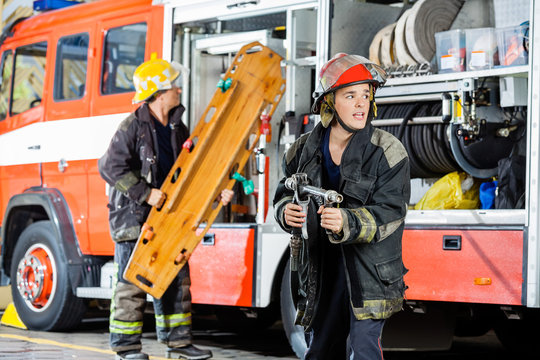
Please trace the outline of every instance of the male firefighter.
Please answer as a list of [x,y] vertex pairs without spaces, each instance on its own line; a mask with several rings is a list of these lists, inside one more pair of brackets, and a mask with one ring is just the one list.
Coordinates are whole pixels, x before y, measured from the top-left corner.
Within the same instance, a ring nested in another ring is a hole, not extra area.
[[[190,134],[180,119],[185,109],[180,103],[182,74],[187,75],[188,71],[179,64],[156,58],[154,54],[152,58],[138,67],[132,76],[136,92],[132,102],[143,104],[120,124],[105,154],[99,161],[99,172],[111,187],[109,198],[109,214],[111,236],[115,242],[115,263],[117,276],[110,311],[110,346],[117,354],[115,359],[149,359],[148,355],[142,352],[141,342],[144,310],[146,305],[146,293],[122,277],[139,236],[140,230],[152,207],[161,207],[166,196],[159,190],[181,150],[183,144]],[[187,263],[180,271],[160,300],[154,299],[157,336],[159,341],[167,345],[167,358],[206,359],[212,356],[211,351],[197,348],[192,344],[191,321],[191,301],[189,267]],[[223,190],[220,196],[222,204],[227,205],[233,197],[232,190]]]
[[[405,287],[403,277],[407,270],[402,261],[401,241],[410,192],[409,163],[405,148],[393,135],[372,126],[371,122],[377,111],[374,98],[376,89],[385,83],[386,74],[380,67],[361,56],[339,53],[325,64],[319,74],[320,85],[314,95],[313,113],[320,114],[321,120],[311,132],[300,137],[285,154],[283,164],[285,177],[277,187],[274,202],[276,219],[284,230],[289,232],[306,224],[307,236],[303,237],[297,271],[291,273],[292,295],[298,298],[296,323],[305,327],[308,348],[304,359],[345,359],[350,353],[350,358],[365,360],[382,359],[381,335],[385,320],[402,308]],[[293,201],[293,193],[285,187],[285,179],[296,173],[306,173],[312,185],[341,193],[345,198],[338,209],[317,205],[315,197],[311,198],[307,211]],[[350,335],[350,347],[346,347]]]

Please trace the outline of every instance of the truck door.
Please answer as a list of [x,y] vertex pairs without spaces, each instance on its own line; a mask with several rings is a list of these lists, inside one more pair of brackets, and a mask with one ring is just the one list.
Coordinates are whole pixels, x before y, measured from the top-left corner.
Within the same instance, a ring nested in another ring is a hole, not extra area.
[[139,14],[138,15],[102,21],[98,23],[98,29],[101,33],[101,44],[98,48],[97,56],[99,60],[93,70],[97,77],[92,81],[98,81],[96,95],[92,108],[92,114],[96,115],[120,113],[128,113],[136,108],[132,104],[134,88],[132,81],[132,76],[137,66],[144,62],[146,52],[147,46],[147,34],[151,15]]
[[74,227],[82,253],[88,253],[88,197],[86,196],[88,185],[87,171],[90,162],[96,157],[95,142],[95,137],[99,132],[94,120],[89,117],[90,97],[87,90],[90,83],[88,74],[89,62],[94,59],[89,55],[91,42],[94,36],[94,30],[91,24],[77,28],[59,29],[51,39],[50,47],[55,55],[52,60],[53,65],[49,70],[51,77],[48,94],[46,98],[47,105],[46,126],[43,130],[43,143],[49,156],[48,161],[43,163],[42,168],[43,184],[51,188],[59,189],[63,195],[71,212]]
[[47,51],[48,43],[42,38],[33,38],[23,45],[14,44],[12,49],[6,48],[2,54],[1,70],[2,74],[2,82],[0,86],[0,191],[3,210],[13,194],[20,193],[29,187],[41,185],[41,163],[46,160],[41,142],[41,127],[44,114],[44,107],[42,103],[46,78],[45,68],[47,60]]

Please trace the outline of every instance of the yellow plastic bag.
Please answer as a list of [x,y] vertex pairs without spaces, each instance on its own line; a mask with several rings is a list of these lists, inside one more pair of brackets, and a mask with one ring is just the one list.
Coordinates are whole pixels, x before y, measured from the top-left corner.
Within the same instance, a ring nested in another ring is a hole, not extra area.
[[433,184],[431,188],[427,191],[419,202],[415,205],[414,209],[417,210],[456,209],[475,209],[479,208],[479,188],[480,184],[474,181],[474,179],[465,173],[456,171],[446,175]]

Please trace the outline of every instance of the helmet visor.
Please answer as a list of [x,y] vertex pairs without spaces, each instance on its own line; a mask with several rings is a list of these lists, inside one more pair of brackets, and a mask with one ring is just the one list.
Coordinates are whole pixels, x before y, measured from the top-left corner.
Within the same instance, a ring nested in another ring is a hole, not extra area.
[[172,68],[179,74],[173,79],[172,78],[171,85],[174,87],[179,88],[183,88],[184,86],[184,80],[187,80],[189,77],[190,70],[186,67],[175,61],[172,61],[171,64]]

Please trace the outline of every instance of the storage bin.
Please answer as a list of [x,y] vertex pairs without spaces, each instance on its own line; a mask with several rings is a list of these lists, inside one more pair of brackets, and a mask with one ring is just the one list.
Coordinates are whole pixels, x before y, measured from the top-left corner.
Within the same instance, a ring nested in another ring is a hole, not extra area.
[[452,30],[435,33],[437,62],[438,68],[438,73],[460,72],[465,70],[466,45],[465,40],[465,32],[460,29]]
[[466,35],[466,47],[467,71],[490,69],[499,63],[497,52],[497,43],[494,28],[479,28],[475,29],[466,29],[465,33]]
[[521,26],[516,26],[501,28],[495,30],[497,39],[499,60],[500,66],[507,66],[526,65],[528,62],[528,25],[519,25]]

